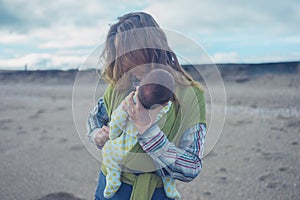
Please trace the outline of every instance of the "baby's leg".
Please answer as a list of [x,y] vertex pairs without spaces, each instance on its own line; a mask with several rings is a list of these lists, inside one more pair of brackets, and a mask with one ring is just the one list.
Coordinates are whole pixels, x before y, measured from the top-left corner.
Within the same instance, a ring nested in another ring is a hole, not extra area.
[[107,198],[111,198],[116,192],[119,188],[121,184],[120,178],[121,176],[121,172],[113,169],[107,168],[106,185],[105,189],[103,193],[104,197]]
[[105,198],[111,198],[119,188],[121,184],[120,180],[121,174],[121,170],[118,165],[118,157],[114,157],[113,155],[114,151],[112,144],[110,144],[114,142],[114,140],[110,140],[106,142],[108,143],[104,145],[102,154],[103,158],[103,163],[106,167],[107,171],[106,180],[106,186],[104,192],[103,190],[103,194]]
[[181,197],[179,192],[177,191],[175,183],[175,179],[168,177],[162,177],[163,182],[164,186],[164,189],[167,196],[172,199],[180,199]]

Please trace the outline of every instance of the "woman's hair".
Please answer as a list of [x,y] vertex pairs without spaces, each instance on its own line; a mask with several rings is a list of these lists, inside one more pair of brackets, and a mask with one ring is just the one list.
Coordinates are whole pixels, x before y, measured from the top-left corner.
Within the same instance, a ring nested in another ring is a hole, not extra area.
[[186,73],[184,69],[181,67],[175,54],[170,48],[168,44],[166,35],[151,15],[143,12],[132,13],[126,14],[118,18],[118,22],[110,26],[106,40],[105,47],[100,58],[104,63],[104,69],[102,72],[102,76],[109,84],[116,85],[123,75],[130,70],[141,65],[148,65],[150,69],[149,70],[160,68],[162,68],[170,72],[174,77],[176,82],[186,85],[193,85],[202,88],[198,82],[194,81],[192,77]]

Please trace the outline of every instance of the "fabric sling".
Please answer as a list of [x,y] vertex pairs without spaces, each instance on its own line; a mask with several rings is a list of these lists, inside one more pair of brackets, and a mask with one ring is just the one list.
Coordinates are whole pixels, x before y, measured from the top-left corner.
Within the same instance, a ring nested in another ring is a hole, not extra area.
[[[185,130],[194,125],[200,123],[206,123],[206,117],[205,98],[204,91],[198,87],[194,86],[186,86],[177,84],[175,92],[176,100],[172,105],[168,113],[161,118],[158,122],[158,125],[169,140],[178,146],[181,138]],[[133,186],[132,192],[130,200],[150,200],[156,187],[162,187],[163,184],[160,176],[155,173],[158,168],[153,162],[152,158],[148,154],[144,152],[141,146],[137,143],[124,158],[121,165],[123,167],[121,181]],[[103,97],[105,106],[109,117],[110,117],[114,109],[116,109],[122,101],[128,94],[126,91],[117,89],[113,85],[108,85]],[[102,172],[107,175],[106,167],[102,163]]]

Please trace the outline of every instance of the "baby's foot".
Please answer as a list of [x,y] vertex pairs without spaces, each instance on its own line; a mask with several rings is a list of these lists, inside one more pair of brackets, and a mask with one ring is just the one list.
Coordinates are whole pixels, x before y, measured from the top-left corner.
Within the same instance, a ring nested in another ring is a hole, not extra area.
[[106,186],[104,191],[103,192],[103,196],[106,198],[110,198],[116,193],[119,188],[121,184],[120,177],[118,176],[119,174],[115,172],[112,172],[108,173],[108,174],[106,178]]
[[181,196],[177,189],[176,190],[175,180],[171,178],[165,178],[163,179],[164,185],[164,189],[167,196],[172,199],[180,199],[181,197]]

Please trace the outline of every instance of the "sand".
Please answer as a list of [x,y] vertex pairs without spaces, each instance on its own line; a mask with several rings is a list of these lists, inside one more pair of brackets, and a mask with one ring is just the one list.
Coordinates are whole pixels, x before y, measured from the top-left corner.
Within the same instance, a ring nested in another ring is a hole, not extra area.
[[[0,188],[0,200],[22,199],[37,200],[58,200],[93,199],[100,163],[95,157],[99,152],[84,139],[85,122],[88,111],[92,108],[104,88],[103,83],[95,84],[96,76],[94,72],[86,73],[79,82],[73,83],[77,71],[65,72],[58,71],[54,73],[44,72],[21,72],[0,73],[0,132],[1,136],[0,145],[0,175],[1,179]],[[241,77],[238,70],[233,73],[223,75],[227,98],[226,119],[220,138],[214,148],[203,160],[203,169],[199,176],[190,183],[176,182],[184,200],[209,199],[229,199],[233,200],[248,199],[299,199],[300,195],[300,91],[300,74],[297,70],[292,73],[281,72],[277,73],[269,72],[257,74],[242,73]]]

